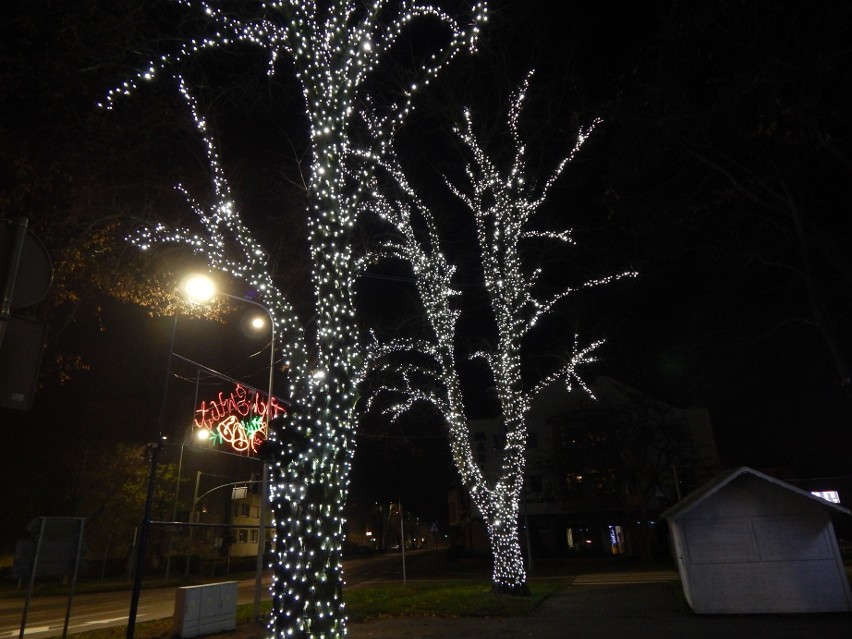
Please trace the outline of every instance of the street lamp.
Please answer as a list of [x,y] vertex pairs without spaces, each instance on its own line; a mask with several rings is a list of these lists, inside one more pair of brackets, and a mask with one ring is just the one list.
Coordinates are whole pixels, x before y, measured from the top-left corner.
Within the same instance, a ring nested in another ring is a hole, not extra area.
[[[182,477],[184,453],[188,438],[185,436],[181,442],[178,462],[176,483],[172,517],[172,521],[177,521],[177,514],[178,502]],[[168,581],[171,567],[172,551],[172,547],[174,534],[172,533],[169,538],[169,542],[166,561],[165,576],[165,580]],[[193,434],[189,432],[189,439],[195,438],[200,443],[207,440],[209,433],[204,429],[200,429]],[[188,575],[189,567],[189,557],[187,556],[185,576]]]
[[[269,426],[271,409],[273,398],[274,357],[275,349],[275,320],[269,308],[253,300],[233,295],[217,290],[215,284],[211,278],[202,274],[194,274],[184,279],[183,288],[188,298],[197,303],[209,302],[217,294],[238,301],[250,304],[259,308],[268,316],[270,329],[270,351],[267,402],[267,409],[264,414],[266,437],[270,435]],[[268,464],[264,461],[262,467],[261,498],[261,505],[259,512],[258,552],[257,556],[253,616],[257,621],[259,614],[262,585],[263,561],[266,544],[266,510],[268,498]],[[251,320],[252,327],[258,329],[263,328],[265,322],[263,317],[256,317]]]
[[[218,295],[258,307],[268,316],[271,336],[267,402],[272,402],[274,363],[275,329],[275,322],[271,312],[267,307],[253,300],[217,290],[214,281],[208,276],[201,274],[193,274],[185,279],[183,283],[183,289],[190,301],[197,303],[204,303],[208,302]],[[262,317],[256,317],[251,320],[251,326],[256,329],[263,328],[266,320]],[[269,423],[269,409],[265,415],[267,430]]]

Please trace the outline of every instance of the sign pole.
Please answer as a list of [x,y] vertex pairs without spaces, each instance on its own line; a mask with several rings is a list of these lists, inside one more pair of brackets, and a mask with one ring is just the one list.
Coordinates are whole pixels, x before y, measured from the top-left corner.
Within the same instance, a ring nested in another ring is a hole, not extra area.
[[79,518],[79,525],[76,554],[74,564],[74,568],[69,587],[69,593],[62,635],[63,639],[67,638],[70,615],[79,567],[84,541],[84,528],[85,518]]
[[5,279],[0,296],[0,344],[2,344],[6,326],[9,320],[12,303],[12,299],[19,270],[22,253],[27,231],[28,218],[22,217],[11,221],[15,228],[11,242],[5,272]]
[[269,465],[265,462],[262,463],[262,477],[260,493],[259,527],[258,534],[258,553],[256,565],[255,588],[254,592],[253,615],[255,621],[261,621],[260,611],[262,580],[264,564],[266,533],[266,515],[268,488]]
[[39,534],[33,559],[28,589],[23,612],[19,635],[19,639],[24,639],[26,624],[32,593],[34,588],[34,584],[44,532],[45,524],[45,519],[40,517]]
[[400,544],[402,556],[402,563],[403,585],[407,585],[406,566],[405,547],[404,524],[401,498],[399,498],[398,505],[400,524]]

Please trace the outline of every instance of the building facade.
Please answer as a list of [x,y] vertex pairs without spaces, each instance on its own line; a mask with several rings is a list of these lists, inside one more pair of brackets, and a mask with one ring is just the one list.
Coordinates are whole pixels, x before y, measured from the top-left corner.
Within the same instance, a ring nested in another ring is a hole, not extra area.
[[[539,393],[528,414],[527,461],[521,511],[521,542],[533,557],[556,557],[574,554],[607,555],[668,556],[668,541],[665,527],[660,524],[660,512],[712,476],[720,465],[708,413],[702,408],[682,409],[673,407],[607,377],[598,377],[591,387],[596,400],[577,392],[569,393],[563,384],[554,383]],[[460,487],[450,492],[448,505],[453,544],[477,552],[488,552],[488,540],[481,518],[466,493]],[[499,469],[505,439],[503,425],[497,418],[470,421],[470,435],[476,459],[487,476],[494,478]]]

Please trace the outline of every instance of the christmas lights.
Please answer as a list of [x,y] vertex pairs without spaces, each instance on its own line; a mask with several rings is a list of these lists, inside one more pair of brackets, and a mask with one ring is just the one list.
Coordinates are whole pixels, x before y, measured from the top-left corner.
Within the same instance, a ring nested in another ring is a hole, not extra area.
[[[461,51],[474,49],[488,9],[485,1],[475,4],[466,22],[458,21],[439,8],[411,0],[401,0],[395,10],[390,0],[356,3],[349,0],[333,0],[321,8],[309,0],[258,0],[262,17],[246,19],[202,0],[178,0],[182,5],[202,11],[211,26],[211,35],[186,41],[173,53],[149,62],[136,76],[109,92],[103,105],[110,109],[120,96],[128,95],[165,72],[173,74],[206,144],[216,194],[212,206],[203,206],[182,189],[204,230],[200,233],[158,225],[138,231],[131,240],[143,249],[164,243],[179,243],[204,256],[212,269],[228,274],[254,288],[270,313],[291,376],[290,401],[295,411],[287,427],[304,439],[301,447],[276,460],[271,497],[275,520],[272,632],[277,637],[342,637],[345,632],[341,557],[344,528],[343,508],[348,493],[349,469],[354,453],[354,402],[368,352],[358,333],[355,316],[355,282],[364,264],[349,241],[372,170],[357,159],[349,143],[362,120],[355,106],[366,103],[373,108],[370,125],[389,133],[400,125],[411,110],[413,98]],[[186,83],[175,68],[201,51],[227,46],[237,42],[254,44],[269,53],[269,72],[274,72],[282,54],[291,60],[303,91],[310,128],[311,165],[308,183],[308,237],[312,266],[315,321],[309,338],[285,296],[274,285],[266,263],[266,254],[245,226],[232,200],[213,140]],[[420,17],[444,28],[448,40],[411,73],[406,89],[396,103],[375,105],[363,87],[382,59]],[[389,150],[380,144],[373,152],[379,158]],[[270,432],[271,440],[282,434]],[[312,353],[310,364],[303,356]]]
[[[450,304],[458,292],[453,285],[454,267],[444,258],[434,216],[416,195],[398,161],[392,156],[380,163],[399,190],[394,196],[381,189],[377,176],[371,180],[372,207],[397,234],[379,246],[373,259],[400,259],[410,264],[433,337],[429,340],[394,340],[387,343],[374,343],[371,354],[378,369],[394,381],[379,392],[394,399],[385,412],[394,419],[419,402],[431,404],[446,420],[455,465],[486,525],[493,555],[492,581],[495,591],[513,594],[529,592],[518,536],[519,503],[522,489],[527,437],[526,416],[533,398],[545,386],[557,380],[587,388],[577,373],[577,368],[592,361],[600,340],[580,349],[577,344],[565,365],[527,391],[521,377],[521,347],[524,336],[574,290],[569,288],[540,301],[533,290],[541,271],[525,273],[521,263],[521,240],[572,242],[570,232],[529,231],[527,225],[546,199],[550,189],[598,122],[578,133],[575,146],[537,190],[527,174],[519,120],[529,81],[529,75],[512,101],[508,113],[508,127],[514,146],[514,158],[505,171],[490,157],[475,134],[470,111],[464,112],[464,125],[456,129],[456,134],[473,159],[465,171],[469,182],[464,189],[448,183],[451,190],[468,208],[475,223],[484,283],[498,331],[495,348],[471,355],[484,361],[495,385],[506,437],[498,477],[490,483],[476,461],[468,428],[454,351],[458,313]],[[597,286],[636,274],[631,272],[586,282],[577,288]],[[386,136],[388,131],[374,125],[373,135]]]
[[[195,431],[207,435],[203,438],[213,446],[226,444],[234,451],[239,453],[256,454],[258,445],[267,438],[266,425],[268,421],[287,413],[287,409],[274,397],[266,401],[259,391],[247,388],[241,384],[236,384],[235,389],[227,395],[223,392],[218,393],[217,398],[211,401],[203,400],[196,410],[193,424]],[[197,434],[195,439],[201,439]]]
[[224,392],[219,392],[216,399],[209,401],[203,399],[195,414],[194,425],[199,428],[213,429],[217,422],[229,416],[235,415],[241,417],[252,416],[270,420],[281,414],[286,414],[286,408],[279,403],[277,398],[273,397],[268,401],[264,400],[263,396],[259,391],[247,388],[241,384],[237,383],[233,391],[226,395]]

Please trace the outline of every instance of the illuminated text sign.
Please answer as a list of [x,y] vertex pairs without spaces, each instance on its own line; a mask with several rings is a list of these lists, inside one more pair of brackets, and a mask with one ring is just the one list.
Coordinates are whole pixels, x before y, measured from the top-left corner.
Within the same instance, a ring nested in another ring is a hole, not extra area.
[[259,391],[237,384],[230,393],[220,392],[215,400],[203,400],[196,409],[194,420],[194,435],[206,435],[212,446],[227,446],[237,453],[256,454],[258,445],[267,438],[266,423],[278,415],[286,413],[286,408],[273,396],[267,401]]

